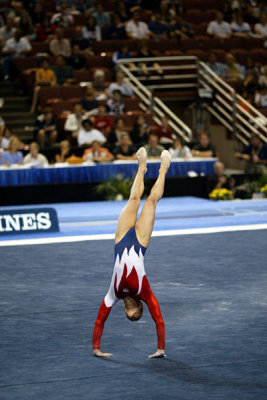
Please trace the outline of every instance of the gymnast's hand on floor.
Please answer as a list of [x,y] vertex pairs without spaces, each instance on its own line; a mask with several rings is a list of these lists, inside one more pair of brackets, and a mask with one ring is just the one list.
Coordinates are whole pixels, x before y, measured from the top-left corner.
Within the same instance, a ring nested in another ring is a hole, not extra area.
[[113,355],[110,353],[103,353],[99,350],[101,349],[95,349],[94,351],[93,349],[93,354],[97,357],[109,357]]
[[159,358],[166,357],[165,352],[163,349],[158,349],[156,353],[153,354],[148,357],[148,358],[152,359],[150,358]]

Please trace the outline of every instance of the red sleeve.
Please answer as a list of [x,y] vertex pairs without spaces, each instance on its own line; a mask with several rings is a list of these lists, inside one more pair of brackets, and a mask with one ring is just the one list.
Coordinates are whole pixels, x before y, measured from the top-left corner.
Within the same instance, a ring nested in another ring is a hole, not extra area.
[[142,289],[140,294],[140,298],[146,303],[151,315],[151,316],[155,322],[157,331],[158,341],[158,349],[165,349],[165,327],[159,304],[156,298],[151,289],[148,281],[146,277],[147,276],[144,276],[142,284]]
[[104,324],[106,320],[107,319],[112,307],[107,307],[105,304],[104,300],[103,300],[98,313],[97,318],[95,322],[92,342],[93,350],[101,348],[100,347],[100,342],[104,327]]

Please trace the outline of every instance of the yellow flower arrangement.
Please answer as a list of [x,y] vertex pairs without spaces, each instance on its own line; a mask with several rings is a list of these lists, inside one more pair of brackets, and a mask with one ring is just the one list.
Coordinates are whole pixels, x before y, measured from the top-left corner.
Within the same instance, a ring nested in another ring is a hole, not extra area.
[[262,192],[265,198],[266,197],[267,199],[267,184],[265,184],[262,188],[261,186],[260,192]]
[[230,190],[224,188],[222,189],[216,189],[212,191],[209,195],[209,198],[213,200],[229,200],[233,199],[233,192]]

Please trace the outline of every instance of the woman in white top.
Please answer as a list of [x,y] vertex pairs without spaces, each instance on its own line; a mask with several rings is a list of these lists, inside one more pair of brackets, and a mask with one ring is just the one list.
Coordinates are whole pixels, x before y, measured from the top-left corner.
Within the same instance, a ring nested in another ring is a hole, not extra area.
[[191,158],[192,156],[190,149],[187,146],[183,145],[182,140],[181,138],[177,137],[174,141],[172,146],[169,150],[170,153],[172,157],[172,159],[177,158]]
[[39,146],[37,142],[32,142],[30,145],[30,151],[24,158],[24,164],[30,164],[33,166],[44,166],[49,164],[47,159],[44,155],[39,153]]

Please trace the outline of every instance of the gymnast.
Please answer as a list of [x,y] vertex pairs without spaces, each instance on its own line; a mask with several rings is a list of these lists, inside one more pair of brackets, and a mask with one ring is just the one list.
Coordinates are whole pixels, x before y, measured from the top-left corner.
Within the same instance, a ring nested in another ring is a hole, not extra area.
[[161,156],[161,164],[158,178],[151,190],[149,197],[145,201],[141,214],[138,220],[136,221],[140,200],[144,190],[144,175],[146,171],[146,164],[147,154],[145,148],[141,147],[137,153],[137,157],[139,165],[137,173],[131,189],[129,200],[123,209],[119,218],[115,235],[114,262],[114,268],[109,290],[101,304],[95,323],[93,335],[93,352],[95,356],[102,357],[108,357],[113,354],[107,353],[102,353],[100,349],[100,344],[105,322],[110,312],[112,307],[119,299],[123,299],[125,313],[127,318],[132,321],[136,321],[141,318],[143,310],[143,305],[142,300],[146,303],[156,326],[158,341],[157,351],[148,358],[157,358],[165,356],[165,329],[163,320],[158,302],[151,289],[144,268],[144,256],[149,243],[153,228],[155,216],[156,205],[163,195],[165,182],[165,177],[170,165],[171,158],[170,154],[167,150],[163,150]]

